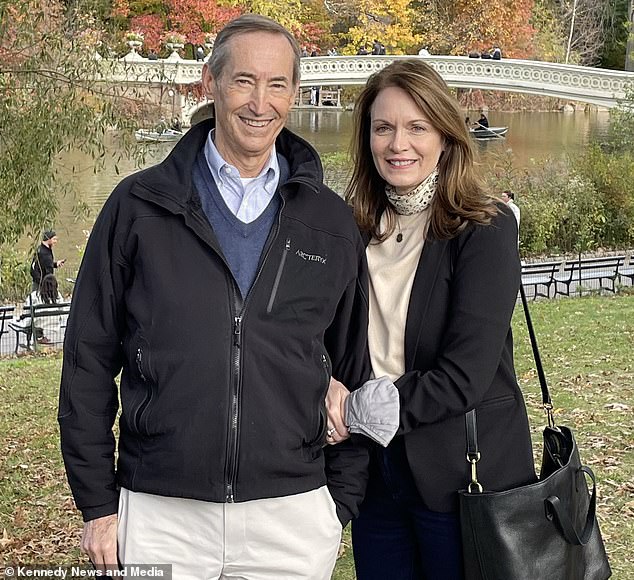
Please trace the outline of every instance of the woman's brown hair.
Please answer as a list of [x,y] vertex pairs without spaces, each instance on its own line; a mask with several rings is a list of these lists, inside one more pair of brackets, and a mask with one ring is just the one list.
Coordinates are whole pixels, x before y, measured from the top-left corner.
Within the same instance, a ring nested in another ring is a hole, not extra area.
[[[438,239],[447,239],[455,236],[471,222],[488,225],[497,211],[494,200],[484,192],[480,179],[476,175],[473,145],[459,105],[438,73],[428,65],[416,58],[396,61],[371,76],[355,103],[353,136],[351,154],[354,170],[345,195],[347,201],[352,204],[356,220],[361,230],[367,232],[380,241],[389,236],[395,229],[395,212],[385,196],[385,182],[376,169],[370,147],[371,125],[371,108],[379,92],[388,87],[398,87],[407,92],[444,140],[445,147],[438,164],[439,175],[437,189],[430,211],[430,233]],[[384,232],[380,230],[380,222],[383,212],[387,212],[387,228]]]

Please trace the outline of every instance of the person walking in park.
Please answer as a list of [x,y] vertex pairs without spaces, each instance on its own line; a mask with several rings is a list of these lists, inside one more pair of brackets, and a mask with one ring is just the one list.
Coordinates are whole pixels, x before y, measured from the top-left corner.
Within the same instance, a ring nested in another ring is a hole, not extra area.
[[[484,191],[475,173],[473,146],[459,105],[440,76],[420,59],[396,61],[370,77],[354,108],[353,174],[346,193],[366,242],[369,273],[369,350],[374,377],[387,376],[400,392],[400,422],[397,434],[387,447],[372,446],[368,492],[351,527],[357,580],[462,579],[463,573],[457,490],[465,488],[471,473],[466,457],[465,413],[475,408],[478,414],[478,437],[486,462],[478,466],[478,476],[489,490],[502,490],[535,481],[527,412],[514,370],[511,322],[520,279],[520,264],[516,245],[517,227],[510,210]],[[330,418],[331,423],[340,420],[336,412]]]
[[520,226],[521,212],[519,206],[514,202],[515,196],[513,192],[509,190],[503,191],[501,196],[503,201],[505,202],[512,211],[515,218],[517,222],[518,232]]
[[[329,579],[336,560],[343,526],[358,512],[367,476],[368,450],[342,438],[326,421],[325,398],[331,376],[353,388],[368,378],[367,339],[367,270],[362,240],[346,203],[325,185],[319,156],[309,144],[283,127],[299,84],[300,50],[292,35],[278,23],[258,15],[243,15],[219,32],[212,54],[203,68],[202,87],[215,108],[214,118],[192,127],[162,163],[124,179],[109,197],[92,231],[78,276],[66,336],[59,409],[62,454],[75,501],[85,520],[81,546],[98,568],[129,563],[172,564],[175,578]],[[118,447],[112,430],[121,399]],[[114,381],[121,370],[120,387]]]
[[58,238],[55,231],[51,229],[44,231],[42,240],[33,258],[30,269],[32,280],[32,291],[38,291],[45,276],[54,274],[54,268],[59,268],[65,263],[65,259],[54,260],[53,248],[58,243]]

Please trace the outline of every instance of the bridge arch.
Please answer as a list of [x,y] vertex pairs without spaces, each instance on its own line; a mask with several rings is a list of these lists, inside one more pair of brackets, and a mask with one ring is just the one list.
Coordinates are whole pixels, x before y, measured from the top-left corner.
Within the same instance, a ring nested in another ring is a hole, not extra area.
[[537,61],[510,59],[494,60],[447,56],[414,57],[408,56],[357,56],[353,57],[318,57],[301,59],[301,86],[330,84],[347,85],[363,84],[371,74],[380,70],[395,60],[410,58],[421,58],[436,70],[451,87],[513,92],[555,97],[607,107],[615,107],[620,99],[625,99],[627,86],[634,84],[634,73]]
[[[504,91],[548,96],[611,108],[625,98],[628,87],[634,85],[634,73],[537,61],[510,59],[495,60],[450,56],[367,56],[310,57],[301,59],[301,86],[363,85],[371,74],[380,70],[397,59],[421,58],[437,70],[450,87]],[[137,56],[134,60],[104,61],[100,81],[134,84],[158,83],[184,85],[200,82],[203,63],[179,59],[151,61]],[[183,103],[183,110],[186,117],[196,113],[204,104]]]

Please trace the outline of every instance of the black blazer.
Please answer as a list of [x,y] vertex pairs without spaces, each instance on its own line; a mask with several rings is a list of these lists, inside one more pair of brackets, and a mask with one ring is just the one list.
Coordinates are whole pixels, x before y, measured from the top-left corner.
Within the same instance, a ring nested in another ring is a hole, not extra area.
[[509,209],[501,205],[500,212],[489,226],[472,225],[452,240],[427,239],[418,264],[410,299],[405,332],[405,374],[396,381],[401,403],[401,424],[398,435],[403,435],[408,459],[418,490],[429,509],[436,511],[453,511],[457,509],[457,489],[465,489],[470,479],[470,467],[466,460],[465,413],[475,407],[477,411],[478,437],[481,459],[478,465],[478,478],[485,490],[503,490],[535,480],[535,475],[528,422],[524,401],[517,383],[513,361],[513,345],[510,323],[518,292],[521,270],[517,247],[517,223]]

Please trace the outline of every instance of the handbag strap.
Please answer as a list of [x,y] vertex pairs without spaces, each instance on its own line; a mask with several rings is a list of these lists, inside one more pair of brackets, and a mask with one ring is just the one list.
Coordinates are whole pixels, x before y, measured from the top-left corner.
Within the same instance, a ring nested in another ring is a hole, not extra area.
[[[553,406],[544,371],[537,341],[523,285],[520,283],[519,289],[526,322],[531,343],[532,350],[540,385],[542,396],[542,404],[547,413],[549,427],[556,428],[553,415]],[[468,487],[469,492],[477,491],[482,492],[482,487],[477,478],[477,474],[476,465],[480,458],[480,454],[478,448],[476,410],[472,409],[465,414],[465,419],[467,446],[467,460],[471,465],[471,481]]]
[[574,527],[574,524],[564,510],[564,507],[557,496],[550,496],[545,500],[546,510],[546,515],[549,520],[556,519],[567,542],[572,545],[577,545],[584,546],[589,542],[596,520],[596,480],[594,474],[590,468],[586,466],[581,466],[580,471],[588,475],[591,479],[593,483],[593,487],[585,523],[581,536],[578,535]]
[[[520,294],[531,344],[532,349],[541,389],[542,395],[542,402],[546,410],[552,411],[552,402],[543,367],[536,337],[523,285],[520,283]],[[549,424],[552,418],[549,411]]]

